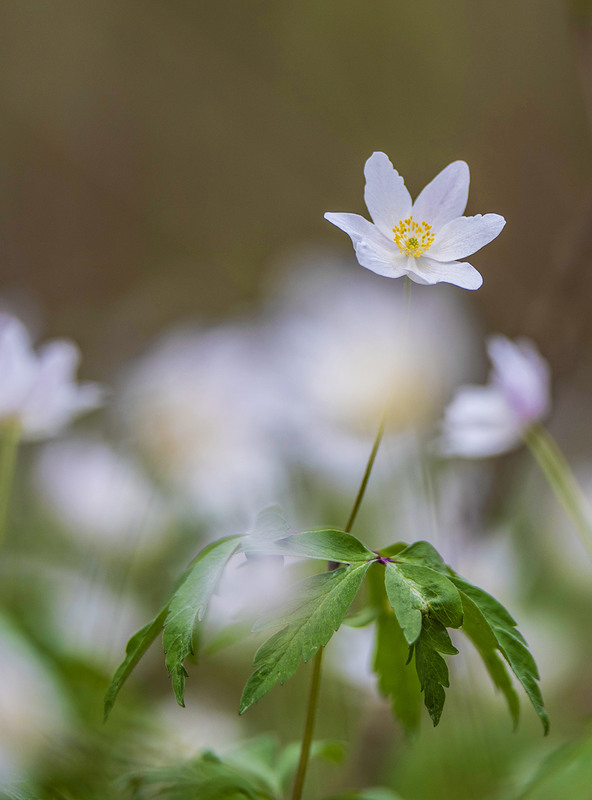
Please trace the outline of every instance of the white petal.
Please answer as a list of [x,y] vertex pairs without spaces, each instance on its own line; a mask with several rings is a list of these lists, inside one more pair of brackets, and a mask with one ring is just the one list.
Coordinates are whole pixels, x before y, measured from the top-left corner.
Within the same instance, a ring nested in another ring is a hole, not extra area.
[[401,277],[407,273],[405,267],[407,260],[404,256],[401,256],[395,248],[390,249],[366,239],[355,245],[355,249],[356,257],[360,265],[379,275],[387,277],[396,278]]
[[435,177],[422,191],[413,205],[412,213],[416,222],[426,221],[432,225],[435,231],[448,222],[462,215],[466,207],[468,196],[470,178],[468,165],[463,161],[457,161],[450,164]]
[[19,320],[6,314],[0,314],[0,416],[18,415],[24,398],[29,390],[34,380],[37,369],[37,359],[32,349],[29,335],[26,329]]
[[383,236],[375,225],[359,215],[348,213],[338,213],[326,212],[325,218],[345,232],[352,238],[357,259],[360,265],[382,276],[397,278],[406,274],[405,265],[407,259],[400,254],[394,242]]
[[461,387],[446,410],[441,437],[438,448],[445,455],[455,455],[472,458],[496,455],[512,449],[520,444],[523,427],[506,400],[505,395],[494,386],[468,386]]
[[408,275],[414,282],[426,285],[431,285],[441,282],[450,283],[465,289],[476,290],[482,285],[483,279],[479,272],[470,264],[466,262],[441,262],[421,255],[419,258],[409,259],[410,262],[414,262],[412,271],[408,268]]
[[376,152],[366,161],[364,172],[366,180],[364,196],[367,208],[374,222],[385,236],[392,238],[392,229],[403,219],[407,218],[411,214],[412,201],[403,179],[393,167],[385,153]]
[[[352,240],[354,246],[364,239],[368,239],[383,247],[388,242],[375,225],[370,222],[363,217],[353,213],[338,213],[328,212],[324,214],[324,218],[348,234]],[[390,237],[393,247],[395,247],[393,238]]]
[[483,215],[478,215],[470,217],[459,217],[446,224],[438,231],[434,242],[429,251],[430,257],[440,261],[450,261],[464,258],[472,254],[497,237],[505,225],[506,221],[503,217],[497,214],[490,213]]

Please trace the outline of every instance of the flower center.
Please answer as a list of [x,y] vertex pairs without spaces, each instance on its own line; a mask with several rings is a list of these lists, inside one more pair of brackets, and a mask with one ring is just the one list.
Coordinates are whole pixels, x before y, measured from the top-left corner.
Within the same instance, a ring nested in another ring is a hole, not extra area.
[[407,256],[418,257],[430,248],[434,241],[435,237],[432,231],[432,225],[424,221],[420,223],[415,222],[412,215],[404,220],[400,220],[398,225],[392,229],[395,235],[394,240],[400,252]]

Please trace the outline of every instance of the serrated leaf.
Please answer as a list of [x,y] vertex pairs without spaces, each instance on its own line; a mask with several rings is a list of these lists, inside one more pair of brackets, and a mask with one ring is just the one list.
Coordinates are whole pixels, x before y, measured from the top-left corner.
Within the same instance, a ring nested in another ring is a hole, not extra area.
[[127,642],[125,658],[116,671],[104,699],[104,722],[108,718],[120,689],[131,673],[136,665],[157,636],[162,630],[168,611],[168,603],[154,619],[134,634]]
[[449,579],[428,567],[398,562],[386,564],[385,575],[385,584],[388,598],[409,645],[414,644],[420,635],[422,628],[422,617],[430,613],[446,626],[457,628],[462,625],[462,604],[458,590]]
[[414,731],[419,727],[421,702],[420,685],[416,672],[407,662],[409,646],[405,639],[403,632],[392,611],[384,610],[376,621],[376,640],[373,664],[373,669],[377,676],[379,689],[382,694],[390,699],[393,714],[398,718],[407,731]]
[[505,696],[515,728],[519,719],[519,702],[518,697],[506,668],[498,653],[499,647],[497,639],[491,627],[476,604],[462,591],[461,598],[463,603],[464,617],[462,630],[472,642],[480,655],[494,684]]
[[538,670],[535,662],[527,647],[526,641],[516,627],[516,623],[504,606],[483,590],[454,575],[451,579],[457,587],[475,603],[490,626],[492,632],[496,639],[498,648],[520,683],[523,687],[542,723],[545,734],[549,731],[549,719],[544,707],[542,695],[537,682],[539,678]]
[[242,549],[246,552],[264,555],[274,555],[304,557],[326,561],[332,561],[340,563],[356,563],[370,561],[376,559],[376,554],[364,546],[360,541],[350,534],[337,529],[321,529],[300,533],[296,533],[281,539],[252,542],[247,536],[242,544]]
[[257,549],[272,545],[275,541],[289,537],[293,532],[283,514],[282,510],[277,506],[271,506],[264,509],[258,514],[252,531],[243,539],[242,548],[244,552],[256,551],[261,552]]
[[447,664],[439,653],[457,653],[456,648],[452,644],[444,626],[437,620],[424,616],[421,634],[414,647],[415,664],[422,691],[424,692],[424,702],[434,725],[438,726],[445,700],[444,687],[449,687],[449,674]]
[[281,616],[277,622],[286,626],[265,642],[256,653],[254,663],[256,669],[247,682],[240,703],[239,713],[244,713],[251,705],[262,697],[278,682],[283,683],[293,675],[301,661],[308,661],[321,647],[325,646],[342,621],[361,584],[369,564],[361,563],[343,567],[314,576],[301,583],[301,600],[293,606],[288,615]]
[[185,659],[194,652],[194,638],[197,624],[202,620],[212,595],[227,563],[238,547],[241,537],[235,536],[222,539],[209,545],[200,552],[187,571],[184,578],[171,599],[164,624],[163,645],[166,656],[166,666],[172,681],[174,692],[179,705],[184,707],[184,690],[187,673],[184,664]]

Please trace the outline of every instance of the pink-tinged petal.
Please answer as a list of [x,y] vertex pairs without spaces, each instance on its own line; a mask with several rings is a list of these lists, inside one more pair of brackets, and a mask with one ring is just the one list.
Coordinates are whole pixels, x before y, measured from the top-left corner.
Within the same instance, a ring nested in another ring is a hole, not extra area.
[[474,290],[479,289],[483,282],[481,274],[470,264],[466,262],[442,262],[422,256],[408,259],[414,269],[408,268],[408,275],[414,282],[426,285],[433,285],[440,282],[450,283],[465,289]]
[[411,197],[404,183],[403,179],[394,168],[388,157],[383,152],[376,152],[366,161],[364,172],[366,181],[364,195],[367,208],[375,224],[385,236],[392,239],[392,229],[403,219],[410,216],[412,204]]
[[447,223],[463,214],[467,204],[470,178],[468,165],[463,161],[455,161],[442,170],[422,191],[413,205],[412,213],[414,218],[417,222],[426,221],[432,225],[435,232]]
[[34,380],[37,369],[37,359],[32,349],[30,337],[24,325],[17,319],[7,314],[0,314],[0,417],[18,416],[23,399],[29,390]]
[[524,339],[513,342],[502,335],[488,338],[487,350],[493,365],[491,381],[501,391],[519,419],[526,425],[540,420],[548,413],[550,406],[550,368],[531,341]]
[[469,217],[459,217],[449,222],[438,231],[434,242],[429,251],[430,257],[438,261],[451,261],[464,258],[472,254],[493,240],[499,235],[506,223],[505,218],[497,214],[490,213]]

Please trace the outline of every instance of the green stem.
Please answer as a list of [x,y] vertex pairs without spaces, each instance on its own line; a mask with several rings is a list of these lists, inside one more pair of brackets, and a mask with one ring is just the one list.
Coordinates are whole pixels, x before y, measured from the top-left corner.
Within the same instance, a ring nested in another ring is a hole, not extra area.
[[549,433],[542,426],[534,425],[524,434],[524,439],[555,495],[571,520],[588,554],[592,559],[592,516],[587,502],[568,464],[556,443]]
[[13,424],[2,429],[0,436],[0,547],[1,549],[7,522],[9,505],[17,454],[19,440],[20,440],[20,427]]
[[321,670],[323,655],[323,648],[321,647],[316,653],[313,665],[313,673],[309,696],[305,726],[300,757],[292,795],[292,800],[301,800],[310,753],[318,704],[318,699],[321,675]]
[[[313,665],[313,676],[309,695],[304,732],[300,756],[291,800],[301,800],[311,747],[318,704],[323,653],[324,648],[320,647],[316,654]],[[345,528],[345,532],[350,532],[356,518],[365,494],[366,489],[384,433],[388,408],[383,413],[361,483]],[[409,317],[411,282],[407,276],[405,286],[404,318],[403,325],[403,346],[406,346]],[[329,562],[329,569],[338,567],[333,562]]]

